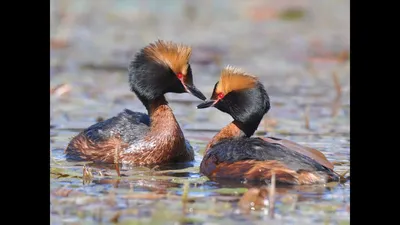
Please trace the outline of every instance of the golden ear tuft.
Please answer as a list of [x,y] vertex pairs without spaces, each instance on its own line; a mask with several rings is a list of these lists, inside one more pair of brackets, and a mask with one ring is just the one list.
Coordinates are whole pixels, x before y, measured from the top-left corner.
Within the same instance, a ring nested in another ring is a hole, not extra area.
[[245,72],[241,69],[229,65],[221,71],[221,74],[219,82],[216,88],[216,93],[222,93],[225,95],[232,91],[237,91],[245,89],[252,88],[256,85],[257,81],[256,77]]
[[150,44],[144,48],[144,53],[149,57],[158,63],[163,64],[168,66],[176,73],[182,73],[186,76],[187,65],[189,62],[192,50],[190,46],[175,43],[168,41],[159,40]]

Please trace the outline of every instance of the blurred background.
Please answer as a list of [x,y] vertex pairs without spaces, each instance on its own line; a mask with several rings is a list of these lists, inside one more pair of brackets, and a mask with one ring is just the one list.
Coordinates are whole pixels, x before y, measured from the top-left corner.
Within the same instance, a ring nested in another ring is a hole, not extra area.
[[[79,101],[84,101],[85,96],[94,104],[107,107],[104,112],[94,109],[98,116],[110,116],[123,107],[134,108],[135,96],[129,92],[127,77],[127,66],[134,53],[149,43],[159,39],[185,43],[193,46],[193,54],[191,60],[195,83],[208,97],[218,77],[220,69],[229,64],[240,67],[257,76],[263,81],[271,97],[272,107],[269,116],[284,116],[293,111],[296,121],[306,110],[310,118],[317,117],[335,117],[342,114],[348,119],[349,90],[349,0],[251,0],[247,1],[233,0],[170,0],[166,1],[152,0],[52,0],[51,5],[51,60],[50,64],[51,90],[55,95],[69,95],[70,100],[77,96]],[[222,115],[215,110],[193,111],[194,116],[208,115],[208,113]],[[197,100],[189,95],[174,95],[169,98]],[[74,107],[74,111],[90,110],[86,104]],[[276,108],[284,104],[289,108],[282,114],[278,113]],[[216,116],[218,122],[222,118],[229,118]],[[54,110],[60,109],[52,104]]]
[[[221,69],[228,64],[242,68],[246,71],[259,77],[270,95],[272,107],[260,125],[256,134],[285,138],[319,149],[327,155],[328,159],[337,163],[339,172],[349,168],[350,90],[349,54],[350,40],[350,6],[348,0],[161,0],[50,0],[50,91],[51,111],[50,130],[51,154],[56,163],[51,167],[68,168],[82,173],[81,167],[67,166],[62,152],[72,136],[96,122],[114,116],[125,108],[145,112],[144,108],[134,94],[129,91],[127,67],[134,54],[146,45],[158,39],[162,39],[191,45],[193,49],[191,61],[195,85],[209,98]],[[200,100],[188,94],[167,94],[167,98],[187,138],[192,142],[197,154],[195,171],[200,163],[205,145],[214,134],[233,119],[229,116],[215,109],[195,109]],[[349,184],[345,189],[345,197],[339,208],[349,206]],[[330,192],[323,198],[330,204],[335,201],[336,192]],[[64,185],[60,180],[52,179],[52,188],[58,188]],[[82,185],[72,189],[88,192]],[[197,171],[186,177],[200,177]],[[213,191],[210,186],[205,185],[205,192]],[[347,221],[349,213],[340,215]]]

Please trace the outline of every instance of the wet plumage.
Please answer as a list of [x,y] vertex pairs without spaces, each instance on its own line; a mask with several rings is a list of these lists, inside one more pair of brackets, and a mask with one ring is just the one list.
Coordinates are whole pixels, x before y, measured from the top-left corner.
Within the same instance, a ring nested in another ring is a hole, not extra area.
[[193,149],[185,138],[181,129],[163,94],[168,93],[189,93],[200,99],[205,100],[204,96],[194,85],[189,60],[192,49],[188,46],[160,40],[141,49],[129,65],[129,80],[131,89],[147,109],[148,114],[133,111],[126,109],[116,116],[90,126],[72,139],[65,150],[67,157],[72,160],[87,160],[105,163],[122,163],[134,165],[155,165],[190,161],[194,159]]
[[288,184],[310,184],[325,183],[329,181],[336,181],[340,178],[333,170],[333,166],[322,153],[317,150],[297,144],[288,140],[269,137],[264,138],[252,137],[263,117],[270,109],[269,97],[264,87],[255,77],[237,68],[229,67],[222,70],[220,80],[216,83],[210,100],[200,104],[198,108],[214,107],[232,116],[234,120],[213,137],[207,146],[200,168],[200,172],[212,179],[233,179],[269,182],[273,173],[275,174],[277,183]]

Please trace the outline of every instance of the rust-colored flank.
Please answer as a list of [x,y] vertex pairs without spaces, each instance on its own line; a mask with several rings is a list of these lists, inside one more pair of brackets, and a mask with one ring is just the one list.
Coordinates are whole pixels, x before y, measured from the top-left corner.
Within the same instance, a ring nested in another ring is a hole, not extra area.
[[74,152],[76,156],[84,160],[93,161],[103,162],[108,163],[114,163],[114,157],[115,153],[118,149],[118,145],[122,149],[127,148],[128,144],[124,143],[119,137],[113,137],[101,142],[94,142],[89,139],[81,133],[74,137],[67,148],[68,151],[74,149],[74,151],[70,151],[71,153]]
[[251,180],[259,180],[259,181],[271,179],[273,173],[275,173],[277,182],[279,183],[301,185],[322,184],[326,183],[327,179],[324,175],[316,171],[297,171],[287,168],[287,166],[275,160],[266,161],[246,160],[231,163],[225,162],[217,163],[213,157],[211,157],[204,162],[204,171],[202,172],[213,178],[235,178]]

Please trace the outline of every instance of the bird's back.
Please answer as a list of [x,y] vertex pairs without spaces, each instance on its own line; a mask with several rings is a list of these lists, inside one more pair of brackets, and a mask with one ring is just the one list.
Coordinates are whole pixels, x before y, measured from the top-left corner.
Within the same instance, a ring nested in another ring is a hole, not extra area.
[[246,160],[253,160],[260,161],[275,160],[281,162],[289,168],[295,171],[301,170],[314,171],[323,171],[328,172],[330,170],[314,160],[295,151],[289,149],[283,145],[276,143],[267,142],[260,138],[254,138],[240,137],[242,138],[224,139],[212,146],[204,157],[203,161],[207,161],[207,158],[214,157],[216,161],[231,163]]
[[120,144],[129,145],[133,144],[142,139],[150,130],[150,119],[148,115],[139,112],[135,112],[125,109],[124,111],[113,117],[101,122],[99,122],[89,127],[74,137],[70,142],[65,150],[66,156],[68,160],[90,160],[108,162],[113,162],[114,152],[115,150]]
[[126,109],[124,111],[113,117],[101,122],[95,124],[87,128],[83,133],[87,138],[94,142],[104,141],[118,134],[122,140],[126,143],[132,143],[142,138],[149,132],[150,128],[150,119],[148,115],[140,112],[134,112],[130,110]]

